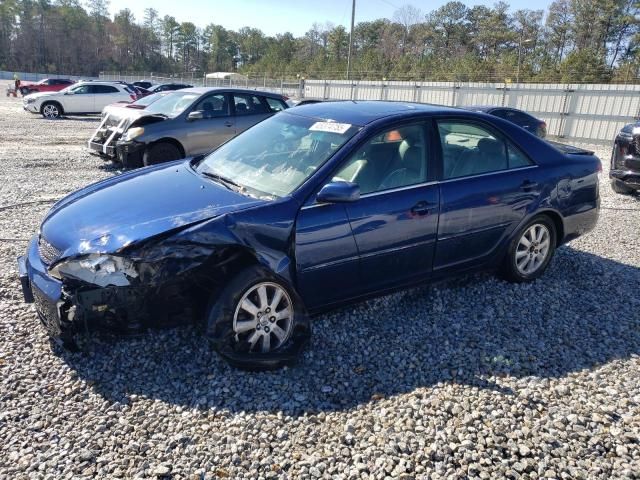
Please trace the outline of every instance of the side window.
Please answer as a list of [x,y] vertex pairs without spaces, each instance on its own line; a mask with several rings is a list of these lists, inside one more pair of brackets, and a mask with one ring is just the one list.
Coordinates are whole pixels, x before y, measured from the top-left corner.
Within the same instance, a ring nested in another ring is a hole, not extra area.
[[262,114],[269,113],[258,97],[254,95],[234,94],[233,97],[236,115],[247,115]]
[[264,97],[268,105],[271,112],[278,112],[283,110],[286,109],[286,105],[280,100],[268,97]]
[[86,94],[90,93],[90,86],[88,85],[82,85],[73,89],[72,92],[75,94]]
[[99,94],[105,94],[118,93],[118,89],[116,87],[107,85],[92,85],[90,89],[90,93]]
[[461,121],[439,121],[438,126],[443,156],[443,179],[448,179],[508,169],[506,146],[503,141],[498,139],[490,132],[474,124]]
[[426,182],[428,177],[426,144],[423,125],[413,125],[389,130],[376,136],[370,140],[356,152],[334,176],[333,181],[345,181],[358,183],[362,194],[377,192]]
[[205,118],[212,118],[226,116],[228,115],[228,104],[226,95],[221,94],[207,96],[197,102],[193,110],[194,111],[202,111]]
[[444,179],[456,178],[506,170],[510,168],[514,168],[531,165],[530,160],[512,144],[495,135],[490,131],[474,123],[462,121],[438,121],[438,126],[443,156],[443,175]]
[[523,153],[519,149],[509,142],[507,147],[508,149],[508,165],[509,169],[529,166],[533,164],[529,158]]

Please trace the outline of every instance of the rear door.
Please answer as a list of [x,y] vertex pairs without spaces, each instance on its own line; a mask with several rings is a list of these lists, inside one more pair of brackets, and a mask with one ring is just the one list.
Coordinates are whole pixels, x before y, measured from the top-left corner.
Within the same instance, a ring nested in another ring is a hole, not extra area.
[[[187,155],[197,155],[209,152],[235,135],[235,122],[231,113],[229,97],[228,93],[215,93],[204,96],[195,103],[192,109],[187,112],[180,128],[184,131],[178,137],[185,148]],[[195,120],[187,120],[188,114],[192,112],[202,112],[202,118]]]
[[439,271],[451,268],[460,269],[471,268],[483,263],[493,255],[506,237],[512,232],[525,216],[530,205],[540,194],[541,184],[539,169],[524,153],[487,123],[469,119],[441,119],[436,122],[441,146],[442,170],[442,181],[440,185],[440,197],[441,205],[434,270]]
[[238,134],[273,114],[268,106],[259,95],[232,93],[232,107],[235,113],[235,132]]
[[129,96],[129,94],[112,85],[92,85],[91,90],[93,94],[94,100],[93,110],[87,110],[87,112],[100,112],[108,105],[122,101],[132,100]]

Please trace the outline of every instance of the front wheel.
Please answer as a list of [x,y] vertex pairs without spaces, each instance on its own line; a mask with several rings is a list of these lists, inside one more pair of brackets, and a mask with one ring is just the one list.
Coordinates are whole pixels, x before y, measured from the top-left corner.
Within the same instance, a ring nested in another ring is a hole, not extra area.
[[180,159],[182,156],[180,149],[176,146],[167,142],[160,142],[152,145],[146,149],[143,158],[143,162],[144,166],[154,165]]
[[514,282],[528,282],[536,279],[543,275],[555,251],[557,234],[554,223],[545,215],[539,215],[530,221],[525,227],[520,230],[511,243],[503,265],[502,274],[508,280]]
[[47,102],[42,105],[41,109],[41,113],[44,118],[51,119],[57,119],[61,117],[62,113],[61,106],[54,102]]
[[23,97],[29,94],[30,94],[30,90],[28,88],[24,87],[20,87],[20,92]]
[[213,340],[216,350],[232,365],[247,369],[258,370],[278,368],[291,363],[299,356],[309,337],[309,321],[301,301],[294,290],[285,282],[278,278],[265,268],[258,266],[251,266],[238,273],[209,305],[206,321],[207,334]]

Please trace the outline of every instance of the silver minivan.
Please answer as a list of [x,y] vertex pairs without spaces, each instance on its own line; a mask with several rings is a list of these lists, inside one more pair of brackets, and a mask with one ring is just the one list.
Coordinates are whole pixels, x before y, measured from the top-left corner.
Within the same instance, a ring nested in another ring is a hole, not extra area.
[[104,114],[100,125],[88,143],[92,151],[121,163],[126,168],[135,168],[207,153],[234,136],[270,116],[287,108],[287,97],[277,94],[252,90],[229,88],[190,88],[169,93],[142,109],[118,109],[118,114]]

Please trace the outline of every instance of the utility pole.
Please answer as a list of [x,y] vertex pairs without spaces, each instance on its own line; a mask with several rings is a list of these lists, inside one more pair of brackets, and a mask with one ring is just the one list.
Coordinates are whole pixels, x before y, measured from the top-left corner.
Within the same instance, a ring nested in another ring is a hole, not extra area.
[[354,24],[355,14],[356,0],[352,0],[352,5],[351,26],[349,40],[348,56],[347,71],[347,80],[351,79],[350,78],[351,62],[353,43]]

